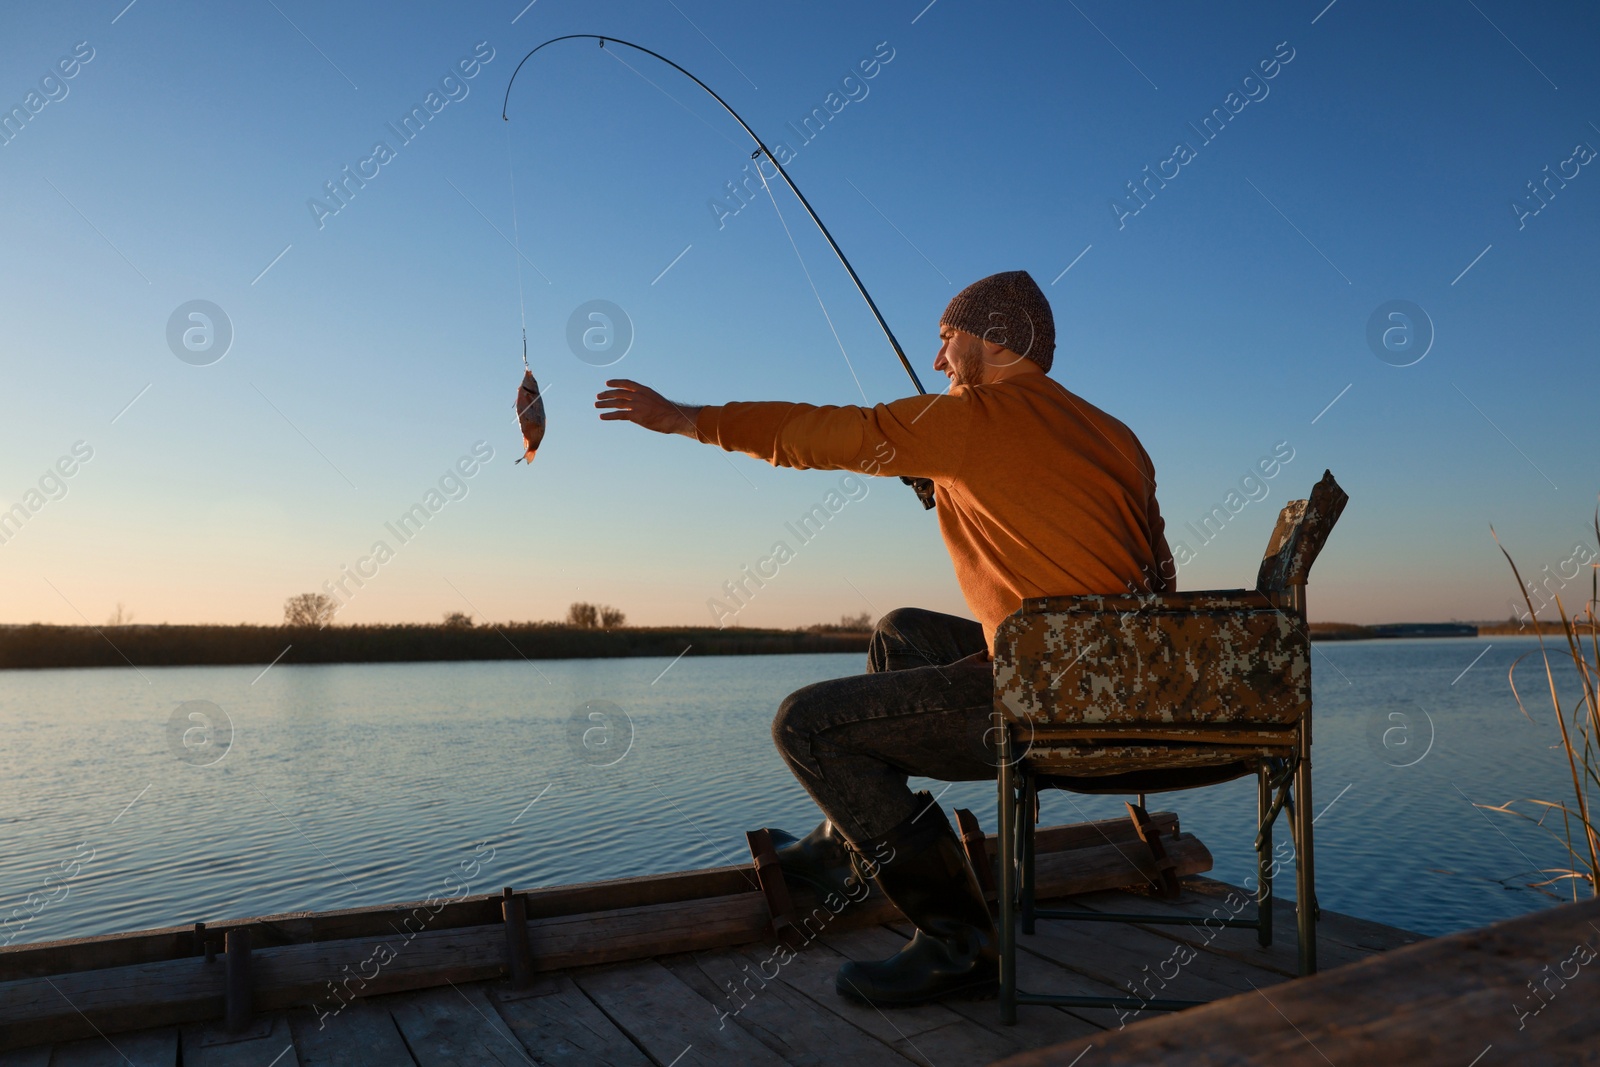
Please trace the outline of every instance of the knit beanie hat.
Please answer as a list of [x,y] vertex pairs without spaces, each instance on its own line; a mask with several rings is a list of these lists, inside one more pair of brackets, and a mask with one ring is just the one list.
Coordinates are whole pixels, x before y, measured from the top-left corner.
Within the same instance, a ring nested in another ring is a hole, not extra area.
[[999,344],[1033,361],[1044,371],[1049,371],[1053,361],[1055,338],[1053,316],[1047,298],[1028,273],[1020,270],[997,273],[970,284],[952,299],[940,320],[941,327],[947,325]]

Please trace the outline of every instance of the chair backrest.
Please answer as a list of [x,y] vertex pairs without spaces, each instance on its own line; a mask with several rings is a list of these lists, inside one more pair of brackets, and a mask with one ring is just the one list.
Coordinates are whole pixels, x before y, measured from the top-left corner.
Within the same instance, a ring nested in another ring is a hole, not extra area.
[[1030,598],[998,628],[995,644],[996,697],[1005,713],[1038,726],[1163,724],[1179,730],[1244,725],[1277,729],[1298,723],[1310,707],[1310,641],[1299,610],[1283,611],[1284,595],[1305,584],[1311,568],[1349,499],[1328,470],[1305,500],[1290,501],[1280,513],[1258,575],[1257,590],[1219,590],[1177,593]]
[[1241,591],[1235,595],[1213,593],[1165,596],[1120,610],[1107,610],[1101,598],[1072,598],[1089,602],[1066,609],[1029,610],[1027,605],[1002,623],[995,637],[996,698],[1010,715],[1038,725],[1162,724],[1170,728],[1247,724],[1260,727],[1284,727],[1297,723],[1310,703],[1310,649],[1304,628],[1260,595]]
[[1339,486],[1330,471],[1326,471],[1314,488],[1309,499],[1291,501],[1281,511],[1258,572],[1257,590],[1269,594],[1283,593],[1291,587],[1306,584],[1310,570],[1348,501],[1348,496]]

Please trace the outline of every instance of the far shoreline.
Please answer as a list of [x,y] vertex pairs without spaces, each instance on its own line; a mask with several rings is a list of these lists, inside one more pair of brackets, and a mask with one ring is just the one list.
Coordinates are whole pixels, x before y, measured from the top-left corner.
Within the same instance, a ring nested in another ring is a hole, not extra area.
[[[33,670],[102,667],[231,666],[539,660],[849,653],[865,653],[871,633],[826,626],[795,630],[731,627],[645,627],[589,628],[531,622],[466,626],[423,624],[333,626],[322,628],[251,625],[130,624],[98,627],[0,623],[0,670]],[[1514,623],[1409,623],[1361,625],[1334,622],[1309,625],[1313,641],[1336,641],[1534,635],[1534,625]]]
[[871,634],[864,632],[697,627],[654,627],[582,628],[533,623],[451,626],[413,624],[313,627],[143,624],[98,627],[31,624],[0,626],[0,671],[101,667],[227,666],[281,664],[382,663],[626,658],[725,655],[863,653]]

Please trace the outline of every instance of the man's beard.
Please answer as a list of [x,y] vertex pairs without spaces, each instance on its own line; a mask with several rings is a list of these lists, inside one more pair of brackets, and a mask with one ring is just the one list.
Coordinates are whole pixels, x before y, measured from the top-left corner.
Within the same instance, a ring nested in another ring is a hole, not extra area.
[[951,378],[951,387],[975,385],[981,383],[984,359],[981,350],[973,353],[949,359],[955,375]]

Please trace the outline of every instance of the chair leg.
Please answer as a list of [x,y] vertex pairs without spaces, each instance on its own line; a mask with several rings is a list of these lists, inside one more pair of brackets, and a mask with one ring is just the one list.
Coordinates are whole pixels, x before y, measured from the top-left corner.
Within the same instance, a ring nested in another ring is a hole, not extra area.
[[1272,863],[1273,854],[1272,815],[1272,783],[1271,764],[1263,759],[1258,770],[1258,840],[1257,845],[1258,873],[1257,906],[1258,928],[1258,942],[1263,948],[1272,945],[1273,928]]
[[1001,1020],[1004,1025],[1015,1025],[1017,1019],[1016,942],[1017,838],[1017,795],[1009,724],[1001,724],[998,746],[999,769],[998,776],[998,839],[1000,848],[998,900],[999,907],[1001,983],[1000,996]]
[[1038,799],[1037,778],[1024,768],[1020,773],[1022,787],[1019,808],[1019,822],[1021,842],[1021,924],[1023,933],[1031,935],[1035,933],[1036,879],[1035,833],[1037,824]]
[[1300,757],[1295,777],[1295,805],[1292,815],[1297,831],[1295,835],[1296,863],[1297,917],[1299,947],[1299,974],[1304,975],[1314,974],[1317,970],[1316,951],[1316,904],[1315,899],[1311,763],[1308,751]]

